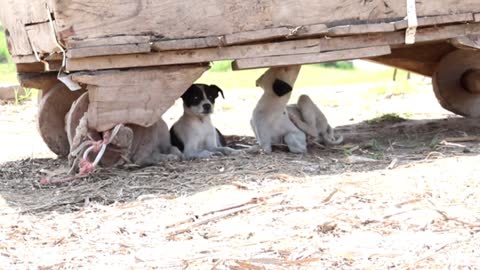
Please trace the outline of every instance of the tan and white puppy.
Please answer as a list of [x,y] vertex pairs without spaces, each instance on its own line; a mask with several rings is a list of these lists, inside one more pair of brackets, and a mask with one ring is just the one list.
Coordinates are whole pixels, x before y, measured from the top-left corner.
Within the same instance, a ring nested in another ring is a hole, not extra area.
[[129,125],[133,132],[133,140],[129,150],[131,163],[132,162],[140,166],[154,165],[162,161],[171,160],[179,160],[183,156],[180,150],[176,147],[171,145],[171,141],[168,127],[164,120],[161,119],[150,127],[144,127],[136,125]]
[[203,158],[208,158],[217,155],[231,155],[242,152],[226,146],[225,139],[218,129],[213,126],[210,116],[214,110],[215,99],[218,97],[219,93],[223,96],[223,91],[218,87],[214,85],[197,84],[193,84],[182,96],[183,101],[184,113],[180,119],[174,124],[170,130],[171,143],[183,152],[186,159]]
[[296,104],[291,104],[287,106],[289,117],[295,125],[309,136],[315,141],[329,145],[336,145],[343,142],[343,136],[335,136],[333,128],[329,124],[327,119],[320,109],[314,103],[308,95],[301,95]]
[[254,110],[250,123],[260,147],[267,153],[271,153],[272,149],[272,144],[286,144],[290,152],[295,153],[305,153],[307,150],[306,136],[289,118],[286,107],[291,95],[291,92],[301,67],[299,64],[295,66],[275,67],[269,69],[256,81],[256,85],[261,87],[264,91]]

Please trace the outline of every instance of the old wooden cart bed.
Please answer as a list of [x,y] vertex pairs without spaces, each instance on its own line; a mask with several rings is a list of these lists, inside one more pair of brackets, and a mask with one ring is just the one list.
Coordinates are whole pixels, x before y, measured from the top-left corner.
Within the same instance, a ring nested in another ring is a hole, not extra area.
[[[41,134],[51,149],[59,155],[67,155],[70,150],[68,136],[65,130],[65,116],[82,93],[88,90],[88,97],[75,103],[79,112],[87,112],[89,128],[101,132],[111,129],[119,123],[129,123],[147,127],[155,123],[183,92],[208,69],[209,62],[219,60],[233,60],[234,70],[363,58],[401,68],[432,77],[435,93],[441,105],[451,111],[464,116],[480,117],[480,2],[476,0],[432,0],[428,1],[396,0],[150,0],[1,0],[0,19],[6,31],[9,49],[16,65],[20,81],[24,86],[43,89],[39,120]],[[74,129],[78,122],[67,122],[67,129]]]

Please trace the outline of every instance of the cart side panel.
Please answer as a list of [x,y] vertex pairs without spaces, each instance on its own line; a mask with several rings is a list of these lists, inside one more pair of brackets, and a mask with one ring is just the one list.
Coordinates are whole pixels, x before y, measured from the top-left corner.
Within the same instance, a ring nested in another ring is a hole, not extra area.
[[[294,26],[325,23],[330,26],[354,22],[358,23],[367,22],[389,21],[404,18],[406,14],[406,1],[390,0],[373,0],[369,1],[347,0],[305,0],[301,1],[289,0],[186,0],[141,1],[119,0],[106,1],[88,0],[54,0],[55,6],[55,14],[61,37],[66,40],[71,39],[81,40],[102,37],[149,35],[159,38],[170,39],[192,38],[227,34],[285,26]],[[440,0],[417,2],[418,16],[425,16],[472,12],[480,12],[478,0]]]

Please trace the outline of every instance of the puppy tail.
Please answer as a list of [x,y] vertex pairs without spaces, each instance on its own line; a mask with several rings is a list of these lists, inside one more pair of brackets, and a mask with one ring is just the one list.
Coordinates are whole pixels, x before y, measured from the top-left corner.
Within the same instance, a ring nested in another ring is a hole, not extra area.
[[216,129],[218,142],[221,145],[219,146],[225,147],[227,145],[226,140],[223,134],[216,128],[214,129]]
[[342,143],[344,139],[345,138],[341,135],[335,138],[334,129],[329,126],[327,130],[326,134],[322,134],[322,136],[326,144],[333,145],[337,145]]

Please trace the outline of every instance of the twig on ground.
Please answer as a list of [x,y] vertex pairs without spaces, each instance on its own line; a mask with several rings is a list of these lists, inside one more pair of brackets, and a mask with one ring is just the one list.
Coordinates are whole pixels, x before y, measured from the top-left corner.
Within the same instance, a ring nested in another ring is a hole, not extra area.
[[463,137],[448,137],[444,139],[444,141],[449,142],[467,142],[480,141],[480,136],[467,136]]

